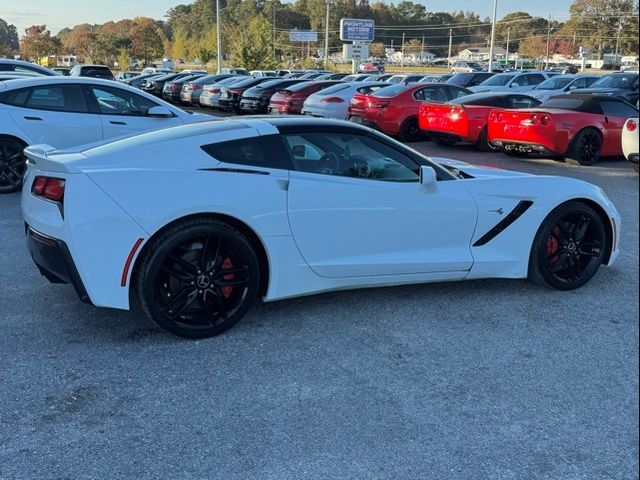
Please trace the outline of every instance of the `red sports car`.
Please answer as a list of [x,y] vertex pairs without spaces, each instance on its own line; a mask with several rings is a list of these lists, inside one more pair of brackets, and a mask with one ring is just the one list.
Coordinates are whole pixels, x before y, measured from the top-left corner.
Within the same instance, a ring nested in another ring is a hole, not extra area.
[[516,111],[512,110],[495,110],[490,113],[488,124],[488,140],[502,149],[505,153],[515,156],[525,156],[531,153],[550,156],[563,156],[568,162],[583,165],[591,165],[597,162],[601,156],[622,156],[621,138],[622,130],[627,118],[638,116],[638,109],[624,100],[613,96],[572,94],[552,97],[536,108]]
[[465,88],[444,84],[396,84],[379,90],[373,94],[363,98],[358,95],[354,96],[350,104],[350,120],[372,126],[389,135],[398,136],[400,140],[410,142],[420,140],[422,135],[418,123],[418,113],[421,103],[425,101],[434,102],[446,102],[472,93]]
[[300,114],[305,100],[311,95],[323,89],[341,82],[336,80],[327,80],[325,81],[311,81],[299,83],[283,89],[276,93],[271,97],[268,109],[270,113],[279,114]]
[[529,108],[538,106],[541,102],[532,97],[517,93],[480,93],[460,97],[444,104],[423,103],[419,110],[419,126],[421,131],[429,135],[432,140],[441,145],[452,145],[459,142],[465,142],[474,143],[481,151],[493,151],[497,149],[488,142],[487,131],[487,122],[491,111],[497,108],[511,109],[522,108]]

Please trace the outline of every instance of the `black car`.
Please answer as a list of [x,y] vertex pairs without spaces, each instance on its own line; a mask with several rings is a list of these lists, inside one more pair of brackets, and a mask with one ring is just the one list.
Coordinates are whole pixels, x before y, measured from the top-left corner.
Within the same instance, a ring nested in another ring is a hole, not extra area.
[[304,80],[294,79],[278,79],[265,82],[245,90],[240,99],[240,110],[244,113],[253,114],[264,113],[268,113],[268,107],[271,97],[278,91],[298,83],[304,82]]
[[162,91],[162,98],[165,100],[180,103],[181,101],[180,94],[181,96],[182,86],[186,83],[195,80],[206,75],[202,73],[196,74],[190,74],[178,77],[170,81],[165,82]]
[[142,88],[145,92],[155,95],[159,97],[162,97],[164,87],[166,83],[184,77],[188,76],[190,74],[178,73],[171,73],[169,74],[165,74],[155,78],[148,79],[146,83],[143,83]]
[[275,81],[273,77],[265,77],[255,78],[251,77],[246,80],[236,83],[231,86],[225,87],[222,88],[218,102],[219,106],[222,110],[232,111],[236,113],[240,113],[240,101],[242,96],[245,91],[262,83]]
[[110,80],[115,80],[114,76],[109,67],[102,65],[83,65],[79,64],[74,66],[71,70],[69,74],[71,76],[77,76],[94,78]]
[[573,94],[591,94],[608,95],[623,99],[633,105],[637,104],[639,97],[639,74],[628,72],[616,72],[608,75],[604,76],[595,82],[588,88],[577,89],[569,92]]
[[445,83],[462,87],[470,87],[478,85],[495,74],[494,72],[472,72],[468,73],[458,73],[453,75],[444,82]]

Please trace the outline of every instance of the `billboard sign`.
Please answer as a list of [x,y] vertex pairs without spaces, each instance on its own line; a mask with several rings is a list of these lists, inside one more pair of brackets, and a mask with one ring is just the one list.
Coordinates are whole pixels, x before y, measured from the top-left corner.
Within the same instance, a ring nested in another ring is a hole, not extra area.
[[375,21],[368,19],[351,19],[343,18],[340,22],[340,40],[345,41],[362,41],[369,42],[373,41],[374,37]]
[[318,42],[318,35],[317,31],[291,30],[293,31],[289,31],[289,37],[290,41],[295,42]]

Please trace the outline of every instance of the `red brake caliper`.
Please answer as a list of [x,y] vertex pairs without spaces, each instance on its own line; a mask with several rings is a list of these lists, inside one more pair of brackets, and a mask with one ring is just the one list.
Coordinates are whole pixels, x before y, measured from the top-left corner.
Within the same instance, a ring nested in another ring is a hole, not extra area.
[[[550,235],[546,243],[546,257],[548,261],[549,266],[552,267],[556,262],[559,258],[557,254],[559,247],[559,243],[554,236]],[[555,230],[554,233],[558,233]]]
[[[222,293],[225,298],[229,298],[232,292],[233,288],[232,286],[228,286],[221,289]],[[226,258],[222,265],[222,270],[232,269],[233,265],[230,259]],[[234,274],[223,275],[224,280],[230,281],[234,280]]]

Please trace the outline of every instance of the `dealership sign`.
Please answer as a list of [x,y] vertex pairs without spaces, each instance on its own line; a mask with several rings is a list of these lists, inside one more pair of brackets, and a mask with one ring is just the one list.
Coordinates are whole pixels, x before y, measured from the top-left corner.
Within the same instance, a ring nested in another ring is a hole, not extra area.
[[375,21],[368,19],[349,19],[343,18],[340,22],[340,40],[345,41],[360,41],[371,42],[374,38]]
[[315,31],[291,30],[293,31],[289,31],[289,37],[290,41],[295,42],[318,42],[318,33]]

